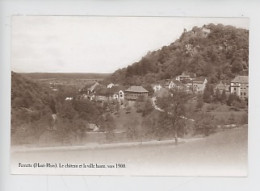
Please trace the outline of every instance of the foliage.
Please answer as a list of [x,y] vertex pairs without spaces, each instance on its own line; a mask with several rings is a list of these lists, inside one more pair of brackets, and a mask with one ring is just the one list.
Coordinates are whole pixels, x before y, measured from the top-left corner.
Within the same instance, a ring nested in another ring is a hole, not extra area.
[[203,107],[204,104],[202,95],[200,93],[197,97],[197,100],[196,109],[199,110]]
[[237,103],[241,102],[240,98],[235,94],[229,94],[227,101],[227,105],[229,106],[233,106]]
[[135,120],[131,120],[130,122],[125,124],[126,128],[127,137],[132,140],[136,140],[138,138],[139,134],[137,128],[138,122]]
[[195,127],[196,133],[202,134],[200,133],[202,133],[206,136],[208,136],[214,128],[214,126],[213,122],[214,116],[208,113],[203,112],[199,112],[196,117]]
[[220,99],[222,103],[226,103],[227,95],[226,97],[226,92],[227,91],[223,90],[221,96],[221,98]]
[[152,104],[151,100],[147,99],[144,104],[142,114],[142,116],[145,116],[151,113],[154,109],[152,105]]
[[[107,80],[117,83],[122,83],[128,85],[136,85],[153,83],[159,80],[173,77],[180,74],[185,71],[192,72],[199,76],[204,76],[208,78],[210,83],[215,83],[218,81],[225,79],[231,79],[236,75],[248,72],[248,40],[249,34],[248,30],[236,28],[231,26],[209,24],[202,27],[195,27],[190,31],[183,33],[179,39],[167,46],[165,46],[158,50],[149,53],[139,61],[125,68],[115,71]],[[210,30],[209,34],[205,35],[203,31],[206,28]]]
[[[12,72],[12,121],[11,119],[12,127],[12,135],[17,139],[24,139],[25,142],[35,141],[32,143],[37,143],[37,138],[48,136],[48,131],[50,137],[55,137],[55,139],[59,140],[63,143],[70,143],[69,139],[73,139],[76,137],[80,138],[85,130],[88,123],[93,123],[99,125],[104,125],[101,127],[107,129],[108,127],[114,121],[109,119],[106,124],[102,124],[101,116],[105,113],[105,105],[90,101],[86,99],[77,99],[77,89],[70,86],[61,86],[57,92],[52,92],[50,88],[39,84],[28,78],[23,75]],[[52,114],[56,114],[57,119],[55,123]],[[72,97],[74,100],[65,100],[66,97]]]
[[[46,87],[40,86],[36,83],[28,79],[22,75],[12,72],[11,96],[11,105],[12,111],[11,115],[12,115],[11,121],[12,125],[12,133],[16,131],[20,132],[19,128],[24,124],[25,132],[30,128],[30,124],[38,122],[41,123],[40,120],[50,118],[52,113],[52,108],[48,107],[51,105],[50,98],[51,97]],[[46,124],[48,124],[48,120],[46,120]],[[44,127],[46,128],[49,126],[47,125]]]
[[104,117],[104,121],[103,125],[106,133],[106,137],[108,141],[111,141],[112,140],[114,136],[113,131],[115,128],[115,123],[114,118],[110,115],[112,114],[108,113],[107,114],[106,113]]
[[207,83],[205,89],[203,93],[203,101],[207,103],[209,103],[213,101],[214,92],[213,87],[213,85],[209,83]]
[[171,90],[170,93],[170,95],[168,97],[158,98],[157,102],[159,107],[162,109],[164,114],[161,115],[163,119],[163,121],[167,122],[168,119],[171,124],[171,130],[173,130],[175,138],[176,144],[178,141],[177,136],[178,138],[178,132],[180,132],[184,126],[184,120],[183,120],[185,117],[185,105],[187,102],[189,98],[189,95],[184,92],[175,90]]

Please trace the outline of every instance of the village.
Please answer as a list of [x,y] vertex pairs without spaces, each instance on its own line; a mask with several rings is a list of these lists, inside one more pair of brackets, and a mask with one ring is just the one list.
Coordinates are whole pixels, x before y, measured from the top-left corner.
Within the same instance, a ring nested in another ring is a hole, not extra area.
[[[141,139],[145,140],[143,136],[144,130],[144,122],[146,119],[144,117],[146,110],[150,110],[158,111],[159,113],[164,111],[157,104],[157,99],[169,96],[170,92],[173,91],[183,92],[188,95],[190,95],[197,104],[199,97],[203,96],[208,83],[207,77],[198,77],[194,74],[186,72],[181,73],[183,74],[177,76],[172,79],[163,80],[157,83],[152,84],[149,86],[141,85],[125,86],[120,84],[108,83],[107,84],[102,81],[96,81],[91,84],[86,85],[78,90],[77,96],[68,96],[63,100],[66,102],[71,102],[75,100],[84,101],[85,100],[100,105],[104,108],[106,113],[110,115],[109,119],[113,121],[111,129],[109,130],[103,128],[99,121],[86,121],[84,131],[87,137],[83,142],[103,142],[108,139],[106,138],[108,131],[113,134],[113,141],[117,141],[122,142]],[[219,94],[218,96],[224,95],[227,100],[229,95],[235,95],[245,102],[248,100],[248,76],[236,76],[232,81],[221,81],[217,84],[214,85],[214,95]],[[227,119],[231,122],[223,122],[222,126],[230,128],[231,127],[236,127],[236,121]],[[183,116],[181,117],[185,119],[188,126],[196,123],[194,119]],[[56,120],[57,116],[55,113],[53,116]],[[149,108],[145,108],[147,104],[149,104]],[[139,137],[133,134],[140,134]],[[234,118],[233,113],[230,118]],[[50,128],[55,130],[55,126]],[[53,91],[57,91],[56,87]],[[220,126],[220,123],[215,126]],[[210,108],[211,104],[207,107]]]
[[[138,98],[143,97],[145,98],[160,97],[166,96],[169,92],[169,90],[174,89],[180,91],[186,92],[188,94],[194,94],[196,95],[203,94],[206,87],[208,81],[206,77],[196,77],[196,74],[190,74],[186,72],[181,73],[183,74],[177,76],[173,79],[167,79],[162,81],[155,84],[151,84],[149,88],[150,92],[141,85],[127,86],[111,83],[105,85],[97,81],[84,87],[79,90],[80,95],[80,99],[87,99],[93,101],[105,102],[112,101],[118,101],[122,106],[125,101],[132,102],[137,100]],[[214,85],[214,92],[220,91],[219,92],[221,95],[224,91],[227,95],[233,94],[237,95],[240,99],[244,100],[248,99],[248,76],[236,76],[233,80],[229,81],[221,81],[217,84]],[[74,97],[66,97],[65,100],[72,100]]]

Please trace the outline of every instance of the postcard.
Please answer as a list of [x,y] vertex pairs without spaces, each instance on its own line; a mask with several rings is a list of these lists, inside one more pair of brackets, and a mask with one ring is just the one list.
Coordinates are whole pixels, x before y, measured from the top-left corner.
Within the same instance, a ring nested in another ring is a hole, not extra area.
[[11,69],[11,174],[76,175],[120,175],[143,176],[223,176],[247,177],[248,143],[249,38],[249,18],[162,17],[77,16],[12,16]]

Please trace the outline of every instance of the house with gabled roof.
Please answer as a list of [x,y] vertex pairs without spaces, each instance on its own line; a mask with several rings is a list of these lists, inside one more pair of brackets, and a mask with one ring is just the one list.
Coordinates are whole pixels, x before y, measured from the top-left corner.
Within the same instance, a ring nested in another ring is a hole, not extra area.
[[248,98],[248,87],[249,89],[248,80],[248,76],[237,76],[231,81],[230,86],[230,92],[231,94],[235,94],[241,98],[244,99]]
[[221,81],[215,86],[214,91],[215,93],[218,89],[221,94],[224,90],[227,94],[230,90],[230,84],[222,81]]
[[149,91],[148,91],[144,88],[141,86],[133,86],[129,87],[128,89],[126,89],[124,93],[125,93],[125,98],[128,100],[137,100],[138,98],[143,96],[144,98],[148,97],[148,95]]
[[203,93],[205,89],[207,83],[207,79],[204,77],[196,77],[198,78],[194,78],[192,81],[192,89],[194,93]]
[[110,97],[114,100],[123,101],[125,97],[124,93],[125,87],[120,85],[115,85],[117,86],[114,86],[109,89]]
[[86,94],[90,94],[95,93],[95,89],[100,85],[97,81],[91,84],[86,85],[86,86],[79,90],[80,92]]
[[98,82],[95,82],[92,86],[88,88],[88,92],[89,94],[94,92],[96,88],[100,85]]

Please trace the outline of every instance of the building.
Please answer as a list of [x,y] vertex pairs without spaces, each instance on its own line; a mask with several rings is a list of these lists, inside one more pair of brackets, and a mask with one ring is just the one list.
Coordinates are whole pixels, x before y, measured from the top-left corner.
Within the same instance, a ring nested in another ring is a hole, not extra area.
[[155,84],[153,85],[152,85],[154,92],[160,91],[159,90],[163,87],[159,84]]
[[165,83],[164,87],[170,89],[174,88],[175,86],[175,82],[174,84],[173,80],[167,80]]
[[207,83],[207,79],[204,77],[197,77],[199,78],[194,78],[192,82],[192,89],[194,93],[203,93],[205,89]]
[[125,98],[128,100],[134,100],[138,99],[138,98],[143,96],[144,98],[148,97],[148,94],[149,92],[141,86],[131,86],[131,87],[125,90]]
[[87,85],[78,91],[81,93],[88,94],[90,94],[95,93],[95,89],[99,86],[101,85],[97,82],[95,82],[95,83]]
[[121,102],[123,101],[125,96],[124,97],[124,93],[125,87],[124,86],[116,85],[110,88],[108,88],[109,95],[112,99],[113,100],[121,101]]
[[95,93],[95,89],[100,85],[98,82],[95,82],[92,86],[87,89],[88,90],[88,94]]
[[122,101],[124,100],[124,94],[123,90],[118,90],[120,91],[114,92],[112,96],[113,100]]
[[115,86],[118,86],[118,84],[111,83],[107,85],[107,88],[111,88]]
[[180,75],[176,76],[175,80],[178,81],[182,81],[180,82],[187,81],[191,81],[195,76],[196,78],[196,74],[192,73],[184,72]]
[[181,75],[176,76],[176,78],[174,78],[178,81],[189,80],[191,79],[190,75],[185,73],[184,71]]
[[179,81],[173,80],[165,86],[167,87],[165,88],[178,90],[185,91],[186,91],[186,85],[183,83]]
[[223,83],[223,81],[220,81],[220,83],[216,85],[215,89],[214,87],[214,91],[215,93],[218,89],[221,94],[224,90],[227,94],[227,92],[230,92],[230,85],[227,83]]
[[248,86],[249,88],[248,81],[248,76],[237,76],[231,81],[230,86],[230,92],[231,94],[235,94],[241,98],[244,99],[248,98]]

